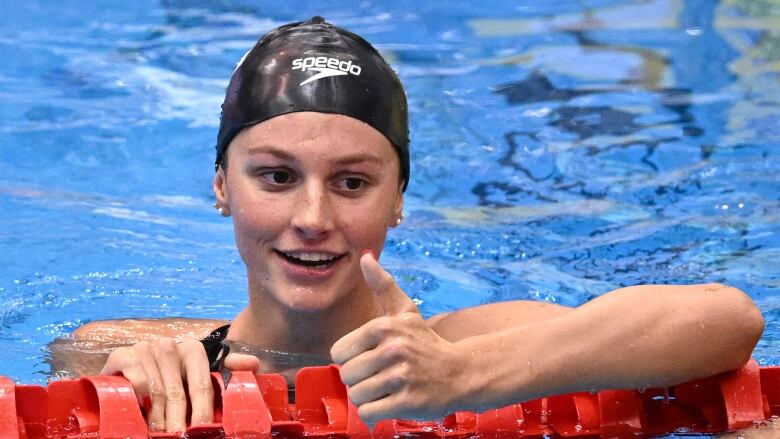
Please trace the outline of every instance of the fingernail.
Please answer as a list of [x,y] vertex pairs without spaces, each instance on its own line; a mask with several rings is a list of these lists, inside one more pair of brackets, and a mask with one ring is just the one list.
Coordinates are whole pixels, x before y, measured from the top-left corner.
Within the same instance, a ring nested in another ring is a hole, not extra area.
[[363,255],[368,254],[370,254],[374,260],[377,260],[375,253],[371,250],[370,249],[367,249],[363,250]]

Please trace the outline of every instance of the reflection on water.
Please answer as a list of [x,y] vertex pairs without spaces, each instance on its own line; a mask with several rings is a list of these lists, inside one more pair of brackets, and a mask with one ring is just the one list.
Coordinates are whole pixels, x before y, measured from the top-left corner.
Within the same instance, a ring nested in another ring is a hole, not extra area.
[[210,178],[221,94],[236,61],[261,33],[282,22],[321,14],[368,37],[389,58],[407,84],[412,122],[412,180],[407,196],[407,222],[391,233],[383,260],[426,314],[497,300],[530,299],[577,305],[615,287],[639,283],[727,282],[750,293],[767,317],[767,330],[755,355],[766,364],[779,364],[778,254],[780,103],[780,11],[773,1],[598,0],[585,2],[509,3],[487,10],[481,5],[428,2],[333,2],[292,6],[165,1],[64,9],[45,14],[34,7],[15,13],[0,30],[0,131],[1,257],[0,322],[9,360],[1,373],[26,382],[41,382],[49,372],[42,346],[84,322],[103,318],[177,316],[232,318],[245,300],[245,278],[228,223],[213,214]]

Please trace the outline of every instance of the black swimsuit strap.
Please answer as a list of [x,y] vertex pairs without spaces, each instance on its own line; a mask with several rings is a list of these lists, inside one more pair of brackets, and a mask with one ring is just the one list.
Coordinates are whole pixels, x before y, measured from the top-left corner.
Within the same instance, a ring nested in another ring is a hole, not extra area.
[[[228,334],[230,323],[214,330],[205,338],[200,340],[203,345],[206,352],[210,367],[210,372],[219,372],[222,365],[222,356],[226,356],[229,350],[227,345],[224,342]],[[295,402],[295,384],[288,384],[288,400],[291,404]]]
[[225,346],[223,343],[227,336],[230,327],[230,323],[214,330],[204,339],[200,340],[204,347],[210,366],[210,370],[213,372],[219,371],[221,355]]

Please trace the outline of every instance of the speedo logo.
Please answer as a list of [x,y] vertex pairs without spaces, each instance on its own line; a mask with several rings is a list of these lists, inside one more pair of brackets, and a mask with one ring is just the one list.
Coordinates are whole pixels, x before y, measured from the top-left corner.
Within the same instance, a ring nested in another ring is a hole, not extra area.
[[346,75],[351,74],[357,76],[361,74],[361,67],[349,61],[342,61],[336,58],[321,56],[316,57],[310,57],[294,59],[292,62],[292,69],[295,70],[299,69],[303,72],[310,70],[319,72],[299,84],[300,86],[326,77]]

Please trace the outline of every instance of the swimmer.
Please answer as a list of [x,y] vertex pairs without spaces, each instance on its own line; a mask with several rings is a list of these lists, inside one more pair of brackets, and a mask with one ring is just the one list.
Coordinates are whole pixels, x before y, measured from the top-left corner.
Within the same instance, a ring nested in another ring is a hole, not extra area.
[[[363,421],[370,423],[387,418],[433,419],[458,410],[479,411],[549,395],[616,388],[643,388],[667,386],[741,367],[748,359],[763,330],[763,317],[748,297],[737,289],[719,284],[631,286],[612,291],[574,309],[546,302],[519,301],[494,303],[422,318],[415,305],[378,262],[388,229],[402,224],[404,195],[410,177],[407,105],[402,83],[376,50],[360,37],[317,18],[280,27],[263,36],[241,61],[230,79],[222,109],[213,186],[218,211],[233,222],[236,244],[247,271],[248,305],[231,321],[186,319],[96,321],[78,328],[73,335],[75,342],[125,345],[111,351],[101,369],[81,368],[81,373],[123,374],[131,383],[141,403],[146,405],[150,430],[184,431],[187,424],[204,424],[213,420],[213,396],[209,373],[211,367],[281,373],[290,381],[300,366],[335,362]],[[233,347],[225,358],[224,344]]]

